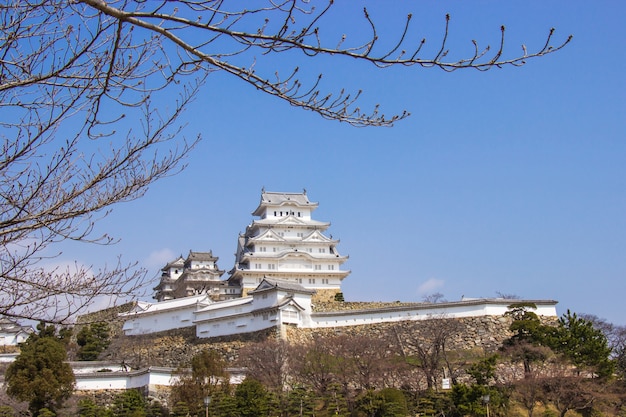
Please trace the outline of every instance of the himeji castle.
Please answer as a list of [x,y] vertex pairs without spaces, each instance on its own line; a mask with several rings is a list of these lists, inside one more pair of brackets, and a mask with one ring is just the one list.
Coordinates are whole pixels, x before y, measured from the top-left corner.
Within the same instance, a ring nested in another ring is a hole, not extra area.
[[298,284],[307,289],[315,291],[316,299],[331,299],[340,292],[343,279],[349,275],[350,271],[340,269],[349,257],[340,255],[337,246],[340,241],[323,234],[330,226],[329,222],[314,220],[312,214],[319,204],[309,200],[305,189],[302,193],[267,192],[263,188],[259,205],[252,213],[257,219],[247,226],[245,233],[239,236],[234,268],[230,272],[228,280],[231,286],[240,287],[242,296],[255,289],[265,277]]
[[212,252],[190,252],[186,259],[181,256],[164,266],[159,284],[154,288],[156,301],[164,301],[206,293],[214,302],[245,296],[259,285],[264,278],[275,279],[300,285],[309,290],[314,290],[316,299],[331,299],[340,292],[343,279],[349,275],[350,271],[340,269],[349,257],[340,255],[337,249],[339,241],[324,234],[331,223],[312,219],[312,212],[318,207],[318,203],[309,201],[305,190],[300,193],[267,192],[263,188],[259,205],[252,213],[256,218],[238,238],[234,267],[230,270],[228,280],[220,280],[224,272],[217,267],[218,258],[213,256]]
[[[220,277],[225,273],[217,267],[217,258],[210,252],[190,252],[187,258],[180,257],[168,263],[163,269],[159,284],[155,287],[157,303],[138,301],[131,311],[120,314],[124,321],[123,330],[126,335],[140,335],[193,326],[197,337],[206,338],[235,335],[276,328],[284,335],[288,327],[305,328],[343,327],[379,323],[420,320],[436,317],[454,318],[488,316],[501,316],[508,311],[511,300],[503,299],[463,298],[459,301],[436,303],[378,303],[377,307],[341,309],[341,284],[351,271],[341,268],[348,258],[340,254],[337,248],[339,241],[325,234],[331,223],[313,219],[312,215],[319,203],[309,201],[306,190],[300,193],[268,192],[262,189],[260,202],[252,214],[255,218],[238,237],[234,266],[225,280]],[[556,317],[556,300],[515,300],[536,305],[535,313],[541,316]],[[315,308],[321,302],[331,308],[322,310]]]

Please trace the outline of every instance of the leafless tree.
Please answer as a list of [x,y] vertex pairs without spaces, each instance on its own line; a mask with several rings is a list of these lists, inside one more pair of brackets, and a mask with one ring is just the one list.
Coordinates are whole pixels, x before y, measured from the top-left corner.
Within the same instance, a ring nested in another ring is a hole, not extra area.
[[500,298],[510,300],[519,300],[521,297],[516,294],[509,293],[505,293],[498,291],[496,291],[497,296]]
[[459,325],[456,320],[443,317],[434,317],[430,319],[413,322],[404,322],[395,327],[403,354],[406,358],[408,363],[418,368],[423,372],[429,389],[435,389],[444,367],[450,372],[451,368],[447,348],[449,340],[459,331]]
[[336,353],[337,357],[344,357],[347,363],[344,369],[348,385],[359,391],[385,388],[390,387],[395,375],[399,370],[396,363],[400,356],[395,340],[389,340],[383,335],[346,335],[335,338],[332,342],[338,348]]
[[435,292],[435,293],[424,295],[421,300],[425,303],[441,303],[448,302],[443,294],[439,292]]
[[273,339],[267,339],[261,342],[249,344],[240,350],[239,355],[238,363],[247,369],[247,376],[260,382],[267,388],[273,392],[279,394],[285,389],[288,377],[288,369],[289,347],[286,341]]
[[[503,26],[498,48],[480,48],[475,41],[468,57],[448,60],[448,16],[442,26],[443,38],[426,57],[425,40],[410,44],[410,14],[391,47],[385,50],[373,19],[365,9],[361,20],[369,30],[368,38],[346,37],[331,39],[322,35],[320,27],[332,12],[332,0],[316,9],[306,0],[259,1],[242,6],[218,0],[157,1],[111,0],[10,0],[0,5],[0,118],[2,150],[0,164],[0,315],[62,322],[99,297],[125,297],[141,286],[145,273],[121,261],[97,271],[85,266],[47,270],[42,267],[42,259],[57,255],[54,244],[65,239],[109,244],[116,239],[96,232],[95,224],[114,204],[140,198],[152,182],[176,172],[198,139],[179,140],[181,111],[190,103],[209,74],[216,71],[227,73],[260,91],[327,118],[361,126],[387,126],[409,115],[406,111],[386,118],[376,107],[369,113],[361,112],[356,101],[360,94],[341,91],[333,94],[321,91],[321,76],[306,82],[299,79],[299,68],[277,71],[275,53],[353,59],[380,67],[395,66],[437,67],[448,72],[469,67],[482,71],[506,65],[519,66],[532,58],[544,56],[562,48],[570,38],[552,47],[553,29],[548,33],[545,44],[530,53],[524,46],[520,56],[505,57]],[[167,107],[155,107],[155,102],[168,102]]]
[[334,385],[338,384],[337,375],[337,369],[345,358],[339,358],[334,355],[335,348],[329,337],[318,337],[306,343],[292,345],[290,351],[290,368],[294,381],[301,386],[309,387],[318,395],[322,397],[326,395]]
[[599,391],[597,382],[592,379],[581,378],[576,376],[557,376],[550,378],[544,378],[542,381],[542,389],[545,396],[544,401],[551,403],[558,410],[560,417],[564,417],[568,411],[573,410],[581,411],[590,408],[597,399]]
[[544,388],[542,385],[542,380],[536,378],[534,376],[514,381],[512,385],[514,388],[512,391],[512,396],[527,412],[528,417],[533,417],[535,409],[540,402],[545,401],[544,396]]

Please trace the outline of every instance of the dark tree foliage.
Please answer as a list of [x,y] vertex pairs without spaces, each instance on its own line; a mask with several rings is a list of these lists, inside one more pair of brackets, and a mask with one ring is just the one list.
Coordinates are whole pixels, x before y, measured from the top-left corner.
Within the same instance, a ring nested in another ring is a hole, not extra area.
[[7,369],[5,376],[7,387],[7,393],[11,396],[20,400],[29,402],[29,409],[33,415],[37,415],[41,409],[57,410],[72,394],[75,381],[71,366],[66,362],[67,356],[64,344],[56,335],[55,327],[40,323],[38,327],[39,333],[31,335],[21,347],[20,353],[15,360]]
[[617,376],[621,381],[626,382],[626,326],[613,324],[594,315],[579,315],[579,317],[592,323],[595,328],[603,333],[607,340],[609,348],[611,349],[611,354],[610,356],[615,368],[615,372]]
[[561,354],[580,370],[588,370],[601,377],[606,377],[612,375],[614,368],[614,364],[610,361],[611,350],[608,344],[608,340],[601,330],[595,328],[592,322],[586,319],[579,317],[576,313],[572,313],[568,310],[559,320],[559,324],[556,331],[548,342],[552,349]]
[[111,413],[103,406],[97,405],[93,399],[89,398],[85,398],[80,400],[79,400],[77,408],[78,416],[81,417],[111,417]]
[[271,405],[270,396],[263,385],[257,380],[246,378],[235,390],[235,401],[237,409],[237,414],[241,417],[254,417],[267,415]]
[[116,396],[110,409],[111,413],[113,417],[147,417],[146,408],[147,408],[147,404],[141,393],[135,389],[129,389],[131,390],[126,390]]
[[505,314],[513,319],[509,329],[515,334],[505,341],[500,349],[514,362],[521,362],[524,367],[524,374],[526,378],[532,378],[534,373],[533,365],[544,361],[550,356],[551,352],[549,348],[545,346],[550,336],[556,330],[552,327],[542,324],[537,314],[529,310],[536,309],[536,305],[531,303],[516,303],[509,306],[509,311]]
[[387,388],[379,391],[367,390],[360,396],[356,400],[355,414],[358,416],[383,417],[403,417],[408,415],[407,401],[402,391],[390,388]]
[[505,387],[494,386],[455,384],[451,393],[451,398],[454,404],[455,413],[452,415],[465,416],[483,416],[487,415],[487,406],[490,411],[490,416],[499,416],[504,417],[508,416],[508,408],[510,400],[509,393]]
[[77,333],[76,340],[78,345],[80,346],[77,353],[77,356],[80,361],[93,361],[98,359],[99,354],[105,350],[110,345],[110,332],[108,324],[103,322],[98,322],[85,326]]
[[467,372],[475,381],[477,385],[489,385],[495,377],[496,368],[496,364],[498,357],[497,355],[492,355],[478,361],[469,366]]

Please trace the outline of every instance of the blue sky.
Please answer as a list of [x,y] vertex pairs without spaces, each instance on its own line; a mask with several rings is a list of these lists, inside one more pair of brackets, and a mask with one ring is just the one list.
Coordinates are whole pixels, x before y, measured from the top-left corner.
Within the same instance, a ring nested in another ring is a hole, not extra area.
[[449,74],[437,69],[407,68],[376,69],[350,60],[276,56],[258,64],[285,69],[298,65],[311,74],[324,73],[324,91],[363,89],[362,107],[366,109],[379,102],[386,114],[408,109],[413,115],[391,128],[356,128],[328,120],[265,96],[226,74],[212,74],[184,116],[188,138],[201,132],[203,140],[187,160],[189,167],[182,173],[154,184],[144,198],[117,207],[98,227],[122,240],[112,247],[68,245],[58,261],[75,260],[92,266],[115,260],[118,254],[147,268],[156,281],[163,263],[190,250],[214,252],[222,269],[232,268],[237,236],[251,220],[263,186],[269,191],[308,191],[309,198],[320,203],[315,218],[333,223],[328,233],[341,240],[339,251],[351,257],[345,266],[352,271],[342,287],[347,301],[420,301],[424,295],[440,291],[450,302],[465,297],[495,297],[498,292],[533,299],[556,299],[560,314],[568,310],[596,315],[618,324],[626,324],[623,301],[626,290],[626,74],[626,6],[622,1],[492,2],[397,2],[344,2],[324,24],[329,37],[344,32],[357,35],[362,27],[359,10],[367,4],[383,38],[395,39],[407,11],[413,10],[417,40],[425,36],[435,45],[441,35],[445,14],[450,12],[452,55],[471,52],[471,39],[496,45],[502,23],[507,26],[509,56],[519,53],[522,42],[531,50],[540,47],[550,27],[556,27],[556,42],[574,34],[572,43],[556,54],[531,61],[521,69],[511,67],[482,72],[467,70]]

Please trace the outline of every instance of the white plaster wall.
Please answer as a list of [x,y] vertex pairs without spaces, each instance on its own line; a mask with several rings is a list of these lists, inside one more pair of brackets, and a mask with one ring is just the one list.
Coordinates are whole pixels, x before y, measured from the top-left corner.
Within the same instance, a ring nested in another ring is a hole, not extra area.
[[[509,302],[500,304],[480,303],[467,305],[439,306],[417,309],[408,307],[405,309],[381,311],[346,311],[333,314],[316,315],[312,313],[310,321],[309,327],[338,327],[377,323],[402,321],[409,320],[419,320],[435,318],[439,317],[444,318],[455,318],[489,316],[500,316],[508,311]],[[556,317],[556,307],[552,305],[539,305],[535,312],[541,316],[552,316]]]
[[196,337],[203,338],[215,337],[246,333],[259,331],[274,327],[278,324],[277,318],[276,314],[268,314],[266,319],[261,315],[256,316],[250,313],[240,316],[235,319],[224,317],[226,318],[213,319],[209,321],[196,322]]
[[[91,390],[114,389],[121,390],[126,389],[159,386],[170,386],[177,382],[179,378],[175,373],[175,369],[162,367],[164,368],[150,368],[126,373],[122,372],[79,374],[75,374],[76,378],[76,390]],[[245,378],[245,374],[242,369],[235,368],[231,374],[230,381],[231,384],[239,384]]]
[[197,306],[194,304],[183,309],[173,310],[166,310],[144,314],[131,315],[125,322],[123,326],[123,330],[126,335],[138,335],[157,332],[174,329],[193,326],[194,312]]

